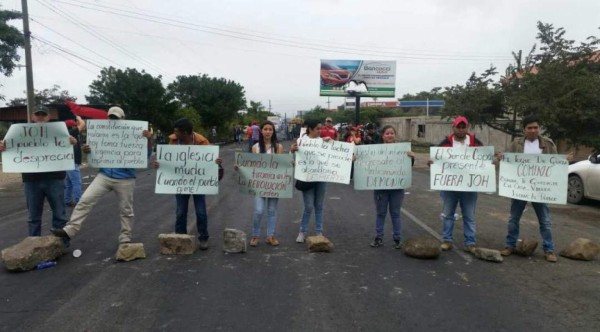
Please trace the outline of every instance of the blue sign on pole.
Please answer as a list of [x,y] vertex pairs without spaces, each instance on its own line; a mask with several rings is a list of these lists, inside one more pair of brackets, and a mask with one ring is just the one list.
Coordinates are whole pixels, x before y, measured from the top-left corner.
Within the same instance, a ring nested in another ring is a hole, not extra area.
[[445,101],[443,100],[425,100],[421,101],[399,101],[399,106],[402,107],[441,107],[445,106]]

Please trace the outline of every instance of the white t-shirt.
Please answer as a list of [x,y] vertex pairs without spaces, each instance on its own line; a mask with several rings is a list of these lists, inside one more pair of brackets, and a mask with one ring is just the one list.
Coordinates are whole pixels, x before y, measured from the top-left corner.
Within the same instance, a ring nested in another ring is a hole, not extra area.
[[[260,153],[260,148],[259,143],[255,143],[252,148],[253,152],[256,153]],[[266,144],[265,146],[266,152],[267,154],[271,154],[273,150],[271,144]]]
[[540,154],[542,153],[542,149],[540,149],[539,144],[539,139],[535,139],[534,141],[530,141],[526,139],[525,138],[524,145],[524,153],[535,154]]
[[470,143],[470,139],[469,135],[466,135],[464,141],[461,142],[454,139],[454,135],[452,138],[453,147],[468,147]]

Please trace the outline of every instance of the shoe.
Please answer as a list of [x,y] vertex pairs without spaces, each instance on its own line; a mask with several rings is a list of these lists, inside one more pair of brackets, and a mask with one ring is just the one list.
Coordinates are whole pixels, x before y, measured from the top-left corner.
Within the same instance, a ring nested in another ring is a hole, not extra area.
[[552,252],[545,252],[544,256],[545,256],[546,261],[554,263],[557,262],[557,256]]
[[475,245],[471,244],[472,245],[465,245],[465,247],[463,249],[464,251],[469,253],[473,253],[474,249],[475,249]]
[[199,249],[202,250],[207,250],[209,246],[208,245],[208,240],[199,240]]
[[259,244],[259,238],[254,236],[255,237],[252,237],[250,242],[250,246],[255,247]]
[[378,247],[383,246],[383,240],[380,238],[376,237],[372,243],[369,245],[372,247]]
[[278,246],[279,244],[279,242],[275,237],[271,236],[272,237],[267,237],[266,239],[266,243],[272,246]]
[[402,243],[398,240],[394,240],[394,249],[402,249]]
[[446,251],[451,250],[453,248],[453,244],[450,242],[443,242],[440,247],[442,249],[440,250]]
[[51,232],[54,236],[69,240],[70,238],[70,236],[62,228],[60,229],[51,228]]
[[509,256],[515,252],[515,250],[514,248],[506,247],[500,251],[501,256]]
[[323,236],[323,233],[322,232],[318,232],[314,235],[317,236]]
[[305,233],[301,232],[300,232],[297,237],[296,240],[297,243],[304,243],[305,241]]

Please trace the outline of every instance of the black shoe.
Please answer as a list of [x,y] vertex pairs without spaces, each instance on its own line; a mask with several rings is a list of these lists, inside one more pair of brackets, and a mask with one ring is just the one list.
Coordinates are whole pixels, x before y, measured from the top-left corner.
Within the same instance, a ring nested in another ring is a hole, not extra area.
[[70,239],[70,236],[62,228],[60,229],[55,229],[53,228],[50,230],[52,234],[58,237],[65,239]]
[[376,247],[383,246],[383,240],[381,238],[377,238],[377,236],[372,243],[369,245],[372,247]]
[[208,244],[208,240],[199,240],[199,249],[202,250],[207,250],[209,248]]
[[402,245],[400,241],[398,240],[394,240],[395,245],[394,246],[395,249],[402,249]]

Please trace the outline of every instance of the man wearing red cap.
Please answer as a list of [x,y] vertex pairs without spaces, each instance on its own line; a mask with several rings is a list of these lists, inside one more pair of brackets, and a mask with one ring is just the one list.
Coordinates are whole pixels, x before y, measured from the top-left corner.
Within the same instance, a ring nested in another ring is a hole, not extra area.
[[[474,219],[477,197],[477,192],[445,191],[440,191],[443,202],[443,210],[442,214],[443,228],[442,234],[443,240],[441,247],[442,250],[450,250],[453,246],[453,230],[455,219],[456,208],[460,202],[463,218],[464,240],[465,251],[471,252],[474,248],[476,243],[475,238],[476,228]],[[468,132],[468,120],[462,116],[458,116],[452,123],[453,133],[444,139],[438,146],[443,147],[468,147],[483,146],[482,142],[476,138],[474,134]]]
[[325,126],[322,128],[321,133],[321,138],[329,137],[333,140],[337,140],[338,139],[338,135],[337,130],[333,127],[333,123],[332,118],[328,117],[327,117],[325,121]]

